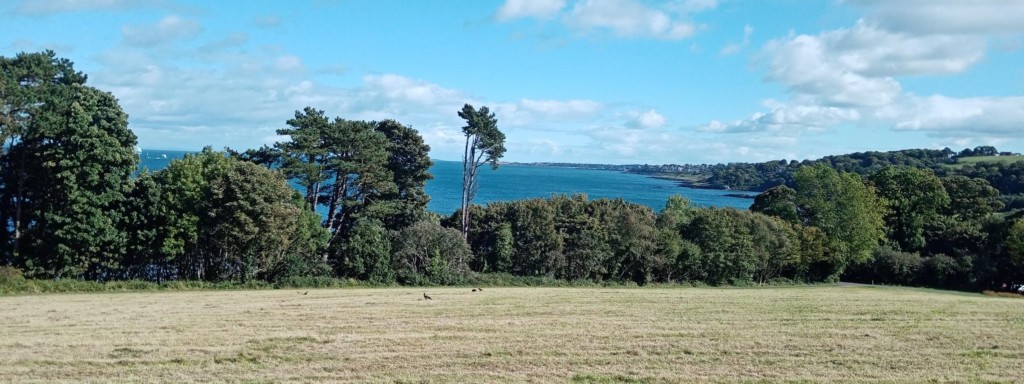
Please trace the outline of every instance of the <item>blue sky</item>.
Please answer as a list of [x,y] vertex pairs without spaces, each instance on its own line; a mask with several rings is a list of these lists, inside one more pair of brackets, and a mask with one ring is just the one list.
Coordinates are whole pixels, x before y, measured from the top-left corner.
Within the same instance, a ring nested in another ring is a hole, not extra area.
[[274,134],[295,111],[309,105],[345,119],[394,119],[420,130],[437,159],[460,160],[463,139],[457,111],[465,103],[490,106],[507,136],[505,160],[607,163],[707,163],[809,158],[859,151],[994,145],[1003,150],[1024,152],[1024,0],[657,0],[353,1],[13,0],[0,4],[2,56],[51,48],[89,75],[89,84],[117,95],[143,148],[196,150],[206,145],[249,149],[283,139]]

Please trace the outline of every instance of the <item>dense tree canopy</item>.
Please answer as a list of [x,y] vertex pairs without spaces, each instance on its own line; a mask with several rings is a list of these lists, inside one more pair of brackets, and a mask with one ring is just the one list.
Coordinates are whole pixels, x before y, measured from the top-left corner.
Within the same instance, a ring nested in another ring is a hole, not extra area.
[[5,258],[24,266],[32,275],[57,277],[80,276],[96,280],[108,279],[124,252],[125,238],[120,229],[129,177],[136,170],[138,159],[134,152],[137,137],[127,128],[127,117],[111,94],[84,85],[87,76],[74,70],[71,61],[57,58],[52,51],[20,55],[13,58],[0,58],[0,112],[3,116],[0,131],[5,141],[0,158],[0,193],[3,197],[0,212],[10,236],[4,247]]
[[870,186],[865,185],[858,175],[850,173],[841,173],[830,167],[821,164],[802,168],[795,173],[796,203],[804,224],[816,227],[822,230],[828,239],[830,251],[839,256],[842,263],[839,267],[838,273],[847,265],[863,262],[869,259],[872,251],[884,235],[883,204]]
[[[307,107],[287,121],[288,128],[278,130],[278,134],[289,138],[270,147],[247,151],[239,157],[280,170],[303,189],[306,209],[312,212],[321,209],[325,217],[322,225],[332,233],[324,250],[324,260],[333,264],[340,275],[367,278],[374,270],[364,263],[367,257],[375,259],[387,250],[381,248],[388,242],[372,231],[399,230],[424,218],[429,197],[424,191],[426,181],[432,178],[428,170],[432,163],[428,155],[429,149],[417,131],[392,120],[377,122],[355,121],[336,118],[330,121],[322,110]],[[378,249],[368,249],[371,238]],[[372,275],[379,280],[387,280],[386,275]],[[350,252],[363,252],[356,258]]]
[[886,227],[889,232],[888,236],[900,250],[919,251],[925,246],[925,225],[938,219],[941,211],[949,205],[950,199],[941,180],[928,170],[906,167],[887,167],[874,174],[869,179],[887,207]]
[[[168,167],[153,174],[144,174],[137,179],[130,204],[148,214],[136,216],[135,226],[138,231],[130,248],[137,253],[130,270],[132,277],[155,279],[245,280],[269,277],[289,257],[312,261],[326,239],[319,226],[309,229],[308,222],[317,214],[303,210],[296,193],[280,173],[252,163],[238,160],[207,148],[203,152],[173,161]],[[147,207],[161,207],[155,210]]]

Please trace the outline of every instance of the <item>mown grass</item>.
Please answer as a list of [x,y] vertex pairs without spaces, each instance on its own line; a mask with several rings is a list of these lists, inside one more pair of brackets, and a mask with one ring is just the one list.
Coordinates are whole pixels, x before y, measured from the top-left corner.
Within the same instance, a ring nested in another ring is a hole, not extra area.
[[[742,381],[919,382],[1024,381],[1024,300],[926,290],[871,287],[701,288],[486,288],[481,293],[465,288],[421,288],[144,292],[109,294],[0,296],[0,382],[307,382],[330,381],[385,382],[523,382],[644,383],[691,381],[731,382]],[[423,301],[424,290],[435,299]]]

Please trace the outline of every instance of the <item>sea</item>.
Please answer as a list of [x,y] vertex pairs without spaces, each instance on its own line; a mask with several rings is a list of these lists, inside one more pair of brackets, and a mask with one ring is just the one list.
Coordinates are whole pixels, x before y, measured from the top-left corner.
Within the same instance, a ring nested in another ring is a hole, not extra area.
[[[732,197],[725,194],[757,195],[753,192],[730,190],[698,189],[679,186],[677,182],[640,175],[608,170],[595,170],[523,164],[502,164],[496,171],[487,166],[480,168],[480,187],[474,199],[475,204],[533,198],[544,198],[561,194],[586,194],[590,199],[605,198],[621,198],[627,201],[645,205],[657,211],[661,211],[670,195],[681,195],[700,206],[712,206],[748,209],[753,202],[751,198]],[[462,162],[434,160],[434,165],[430,170],[434,178],[427,183],[426,191],[431,198],[427,209],[448,216],[459,208],[461,193]],[[155,171],[166,167],[172,160],[183,157],[188,152],[180,151],[142,149],[140,167]]]

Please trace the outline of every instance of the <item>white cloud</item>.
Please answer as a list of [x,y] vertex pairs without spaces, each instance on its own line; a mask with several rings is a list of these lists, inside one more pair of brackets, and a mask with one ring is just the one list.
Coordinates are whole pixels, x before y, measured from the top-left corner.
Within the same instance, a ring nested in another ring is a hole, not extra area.
[[275,69],[282,71],[298,71],[303,69],[302,59],[292,55],[284,55],[276,58],[275,63]]
[[602,103],[590,100],[547,100],[521,99],[517,102],[501,102],[489,104],[492,111],[500,116],[500,124],[519,128],[534,129],[539,126],[546,126],[551,123],[582,122],[598,117],[606,108]]
[[641,113],[637,113],[635,119],[626,125],[633,127],[651,129],[664,127],[668,120],[664,116],[660,114],[654,109],[649,110]]
[[530,17],[544,19],[550,19],[565,7],[566,4],[564,0],[507,0],[496,13],[495,18],[500,21],[506,21],[519,18]]
[[867,76],[927,75],[960,73],[979,61],[984,55],[986,47],[983,39],[953,35],[930,35],[922,36],[904,33],[892,32],[871,25],[864,21],[859,21],[852,29],[842,29],[821,34],[820,38],[833,56],[836,64],[845,69]]
[[1024,136],[1024,97],[989,97],[953,98],[940,95],[934,95],[927,97],[908,96],[903,103],[880,109],[877,113],[879,118],[893,122],[893,127],[898,130],[928,131],[934,135],[949,136],[958,136],[968,132],[989,136],[1016,137]]
[[848,0],[849,2],[866,8],[869,14],[869,18],[888,30],[930,34],[1024,34],[1024,2],[1017,0],[904,0],[900,1],[886,0]]
[[719,0],[680,0],[653,2],[641,0],[578,0],[569,8],[565,0],[506,0],[496,12],[494,17],[498,22],[522,18],[532,18],[546,20],[558,17],[565,26],[580,36],[608,35],[620,38],[641,38],[667,40],[681,40],[692,36],[702,27],[689,20],[692,14],[713,9],[718,6]]
[[761,52],[767,68],[766,78],[786,85],[800,103],[818,103],[831,106],[883,106],[894,102],[902,92],[902,86],[893,76],[950,74],[964,71],[984,56],[985,45],[983,40],[971,37],[943,35],[917,36],[886,31],[860,21],[852,28],[829,31],[815,36],[800,35],[769,41]]
[[122,28],[122,32],[125,42],[132,45],[141,46],[148,46],[164,44],[176,40],[193,38],[203,31],[203,26],[198,22],[193,20],[183,19],[179,17],[171,15],[165,17],[155,24],[147,25],[127,25]]
[[[951,136],[978,135],[990,138],[1007,137],[1024,133],[1018,123],[1024,120],[1024,97],[989,97],[953,98],[940,95],[920,97],[906,91],[897,78],[905,76],[944,76],[965,72],[984,58],[988,44],[984,37],[960,34],[925,33],[911,29],[891,30],[875,24],[874,19],[861,19],[853,27],[827,31],[814,35],[792,35],[767,42],[758,56],[767,80],[784,85],[791,96],[786,102],[766,101],[769,112],[758,112],[745,119],[726,122],[715,120],[696,129],[701,132],[718,133],[753,132],[773,132],[781,136],[824,130],[848,123],[857,123],[860,127],[878,126],[901,130],[927,132],[930,136]],[[861,4],[884,7],[871,1],[856,1]]]
[[769,131],[780,132],[786,134],[794,134],[803,131],[819,131],[842,123],[856,121],[861,119],[860,113],[855,109],[813,105],[775,105],[771,111],[766,113],[759,112],[746,119],[729,122],[713,121],[696,129],[701,132],[730,133]]
[[878,78],[865,76],[851,70],[835,60],[836,56],[822,39],[813,36],[801,35],[789,39],[772,41],[767,44],[764,51],[768,57],[766,79],[784,84],[799,98],[807,101],[835,106],[856,106],[883,105],[891,102],[901,91],[901,86],[894,79],[887,77]]
[[15,12],[23,14],[34,15],[46,15],[59,13],[85,11],[102,10],[118,10],[133,9],[151,7],[166,8],[170,7],[165,1],[157,0],[22,0],[15,8]]
[[363,78],[362,96],[378,100],[385,100],[390,103],[410,103],[418,105],[433,105],[457,103],[465,98],[459,91],[445,88],[435,84],[394,74],[386,74],[382,75],[370,75]]
[[524,110],[540,114],[546,116],[589,116],[599,111],[603,108],[602,104],[594,101],[586,100],[570,100],[566,101],[521,99],[518,105]]
[[692,36],[698,27],[692,23],[684,21],[668,12],[652,8],[636,0],[582,0],[575,5],[570,13],[565,16],[565,21],[568,26],[584,33],[589,33],[595,30],[610,30],[615,36],[629,38],[652,38],[668,40],[679,40]]
[[718,6],[719,0],[686,0],[677,4],[676,6],[680,11],[685,12],[692,13],[704,11],[714,9]]

